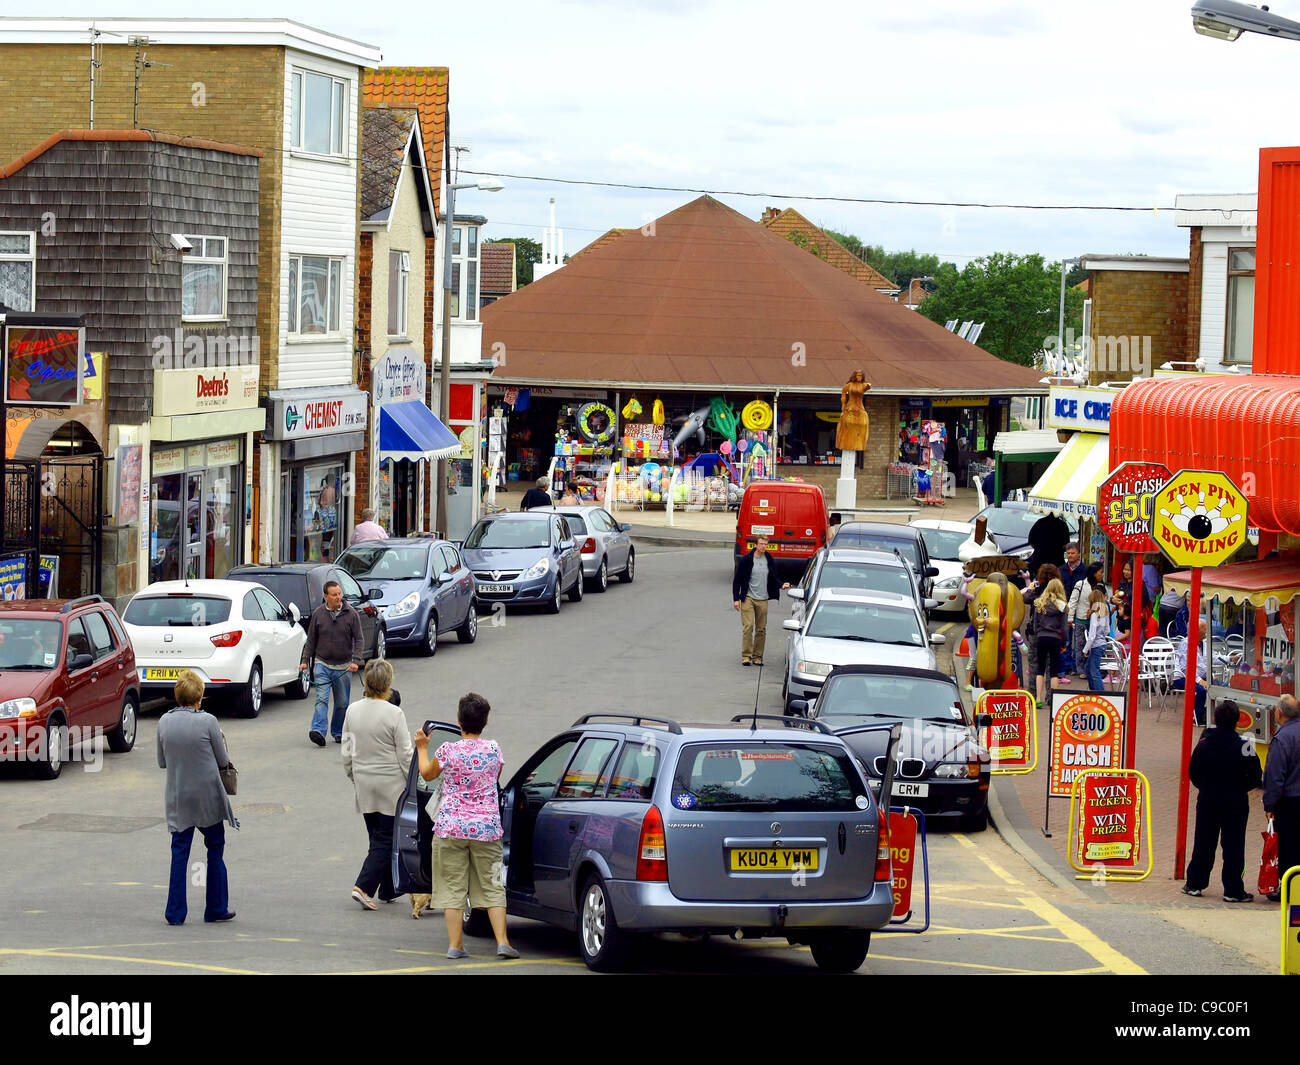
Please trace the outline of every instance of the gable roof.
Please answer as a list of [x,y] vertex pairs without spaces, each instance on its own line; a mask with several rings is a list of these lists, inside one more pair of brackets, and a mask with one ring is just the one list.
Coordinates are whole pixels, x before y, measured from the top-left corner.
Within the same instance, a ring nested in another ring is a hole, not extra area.
[[83,130],[66,129],[53,134],[0,170],[0,178],[8,178],[62,141],[127,142],[140,142],[147,141],[189,147],[196,149],[218,151],[261,158],[264,154],[260,149],[250,148],[235,144],[190,137],[184,137],[137,129],[125,130],[105,129]]
[[448,90],[448,69],[444,67],[380,67],[365,70],[362,87],[362,102],[365,107],[413,108],[419,113],[419,124],[435,212],[441,216],[442,175],[447,125]]
[[395,200],[398,186],[418,117],[418,110],[409,109],[366,107],[364,111],[362,125],[361,178],[361,220],[378,220],[376,216],[383,213],[385,219]]
[[604,382],[671,387],[838,392],[853,371],[862,369],[875,389],[889,393],[1044,393],[1040,372],[1001,360],[810,254],[707,195],[674,210],[641,231],[633,231],[483,309],[482,349],[486,358],[504,342],[510,361],[493,372],[498,379],[525,382]]
[[486,242],[480,245],[480,292],[484,295],[496,295],[513,293],[516,289],[516,245],[508,241],[503,242]]
[[[768,208],[760,220],[761,224],[839,269],[874,289],[896,290],[900,287],[879,271],[854,255],[825,231],[812,223],[794,209],[786,209],[778,212],[775,208]],[[802,243],[794,239],[802,237]]]

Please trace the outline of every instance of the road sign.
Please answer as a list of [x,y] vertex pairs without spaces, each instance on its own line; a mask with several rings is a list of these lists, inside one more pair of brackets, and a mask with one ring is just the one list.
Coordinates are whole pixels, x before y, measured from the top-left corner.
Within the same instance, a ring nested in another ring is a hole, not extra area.
[[1248,506],[1246,495],[1224,474],[1216,471],[1183,470],[1174,474],[1159,491],[1154,501],[1152,534],[1158,548],[1176,565],[1196,568],[1213,567],[1224,563],[1247,542]]
[[981,741],[989,752],[993,774],[1022,774],[1031,772],[1036,768],[1038,755],[1037,734],[1035,728],[1035,704],[1033,696],[1029,692],[1021,690],[988,690],[981,695],[976,706],[976,716],[987,714],[993,718],[992,726],[980,730]]
[[1075,778],[1072,793],[1071,829],[1072,844],[1067,851],[1072,866],[1080,873],[1089,874],[1075,879],[1115,879],[1135,881],[1149,877],[1153,867],[1148,849],[1144,856],[1142,834],[1145,821],[1148,843],[1150,839],[1150,786],[1144,774],[1132,769],[1085,770]]
[[1124,462],[1102,481],[1098,489],[1097,522],[1118,552],[1132,554],[1154,553],[1158,549],[1152,538],[1153,496],[1172,475],[1166,465],[1154,462]]

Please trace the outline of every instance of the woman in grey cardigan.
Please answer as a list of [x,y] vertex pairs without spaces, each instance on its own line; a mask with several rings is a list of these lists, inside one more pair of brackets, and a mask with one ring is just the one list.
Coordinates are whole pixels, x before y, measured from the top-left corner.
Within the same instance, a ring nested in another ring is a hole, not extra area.
[[205,923],[228,921],[236,916],[229,908],[227,873],[224,861],[224,821],[239,828],[220,777],[220,770],[230,763],[216,718],[200,709],[204,690],[203,680],[190,670],[182,670],[174,689],[177,706],[162,716],[157,729],[157,758],[159,767],[167,770],[165,797],[167,826],[172,835],[172,856],[169,891],[165,915],[168,924],[183,925],[187,915],[187,889],[189,856],[195,827],[202,833],[207,851]]
[[410,729],[401,710],[391,702],[393,671],[385,659],[372,659],[363,672],[364,697],[348,705],[343,724],[343,768],[354,786],[357,811],[363,815],[369,838],[369,850],[350,896],[365,910],[377,909],[374,896],[387,903],[398,897],[393,884],[391,855],[396,806],[404,790],[414,751]]

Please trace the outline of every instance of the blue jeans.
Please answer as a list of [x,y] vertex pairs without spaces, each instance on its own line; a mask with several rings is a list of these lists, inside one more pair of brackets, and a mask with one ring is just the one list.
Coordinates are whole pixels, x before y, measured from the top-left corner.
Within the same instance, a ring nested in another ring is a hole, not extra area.
[[[1197,686],[1194,695],[1194,724],[1198,727],[1203,727],[1206,723],[1206,703],[1207,693],[1205,687]],[[1171,684],[1172,690],[1185,691],[1185,677],[1176,677]]]
[[[204,920],[210,922],[224,915],[228,910],[228,887],[227,872],[223,858],[225,837],[223,822],[200,828],[207,849],[206,892]],[[165,913],[168,922],[174,924],[184,923],[187,915],[187,891],[189,858],[194,831],[194,827],[172,834],[172,855],[168,898]]]
[[1105,688],[1101,669],[1102,655],[1102,647],[1096,646],[1086,655],[1086,672],[1091,692],[1103,692]]
[[[313,672],[316,695],[314,711],[310,730],[325,735],[327,722],[333,737],[341,737],[344,718],[350,699],[352,673],[346,669],[334,670],[316,661]],[[329,699],[332,691],[334,699],[333,714],[329,716]]]

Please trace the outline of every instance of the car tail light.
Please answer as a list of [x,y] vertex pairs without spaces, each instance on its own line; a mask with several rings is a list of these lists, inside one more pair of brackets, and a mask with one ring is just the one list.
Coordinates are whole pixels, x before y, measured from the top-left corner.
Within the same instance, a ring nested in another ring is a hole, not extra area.
[[878,836],[877,853],[873,878],[874,882],[893,882],[890,850],[891,841],[888,818],[888,812],[879,804],[877,808],[878,824]]
[[587,537],[581,549],[581,554],[594,554],[597,550],[596,540],[592,537]]
[[644,816],[639,839],[636,877],[637,881],[667,881],[666,842],[662,815],[656,806],[651,805]]
[[221,648],[228,648],[236,646],[240,641],[243,635],[242,630],[235,630],[230,632],[225,633],[211,637],[210,639],[214,646]]

